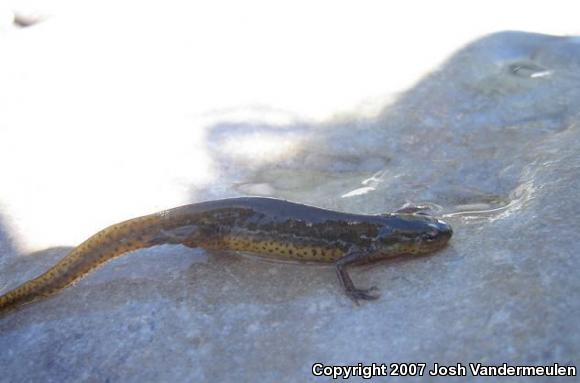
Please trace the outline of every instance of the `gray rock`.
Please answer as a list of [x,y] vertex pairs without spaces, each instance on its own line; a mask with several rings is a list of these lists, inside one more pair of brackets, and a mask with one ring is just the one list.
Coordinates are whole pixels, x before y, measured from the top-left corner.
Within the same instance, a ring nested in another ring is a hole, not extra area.
[[[266,125],[221,123],[208,134],[208,145],[222,171],[220,192],[206,191],[205,198],[256,192],[352,212],[378,213],[395,209],[406,203],[427,203],[454,226],[455,234],[450,247],[435,255],[359,268],[352,275],[361,286],[378,285],[382,299],[355,307],[340,291],[332,268],[259,262],[255,260],[168,245],[140,251],[114,261],[73,288],[0,319],[0,381],[84,381],[274,381],[297,382],[310,381],[312,363],[338,364],[410,362],[513,364],[580,364],[579,240],[580,140],[580,47],[578,39],[510,32],[491,35],[470,44],[373,118],[343,116],[322,125],[303,123],[280,127]],[[258,160],[225,152],[224,140],[252,135],[300,143],[293,153],[276,161]],[[36,275],[65,254],[67,249],[56,249],[29,260],[10,258],[1,264],[0,278],[6,290]],[[1,245],[8,248],[9,240],[2,238]]]

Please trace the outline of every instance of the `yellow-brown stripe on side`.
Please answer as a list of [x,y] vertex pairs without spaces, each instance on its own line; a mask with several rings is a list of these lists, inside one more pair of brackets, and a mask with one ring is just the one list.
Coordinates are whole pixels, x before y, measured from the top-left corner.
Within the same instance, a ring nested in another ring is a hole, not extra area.
[[269,240],[252,239],[243,236],[229,235],[225,235],[222,240],[223,248],[233,251],[248,252],[254,253],[264,258],[278,260],[292,260],[306,262],[312,262],[331,263],[341,258],[345,255],[344,251],[337,247],[329,246],[319,246],[304,244],[297,244],[289,240],[283,241],[273,239]]
[[74,283],[92,271],[109,261],[125,253],[154,245],[151,240],[159,230],[160,224],[160,218],[154,214],[113,225],[97,233],[75,248],[66,256],[48,271],[36,278],[28,281],[0,297],[0,312],[4,311],[22,304],[31,302],[39,298],[48,296]]

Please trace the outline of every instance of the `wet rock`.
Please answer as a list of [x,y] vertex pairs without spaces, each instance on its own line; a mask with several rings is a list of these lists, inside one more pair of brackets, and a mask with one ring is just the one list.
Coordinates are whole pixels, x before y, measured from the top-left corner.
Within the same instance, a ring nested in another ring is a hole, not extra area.
[[[352,277],[362,286],[377,285],[383,296],[378,300],[355,308],[339,289],[332,268],[258,262],[254,260],[167,246],[140,251],[119,259],[63,293],[0,319],[0,380],[13,381],[141,381],[239,381],[241,376],[254,381],[306,381],[313,362],[336,363],[415,361],[450,363],[465,362],[535,364],[580,363],[580,292],[578,231],[580,171],[580,77],[577,72],[580,53],[577,39],[511,32],[490,35],[467,46],[374,117],[345,116],[323,124],[293,123],[283,126],[221,122],[213,126],[206,137],[220,173],[219,184],[200,196],[215,197],[255,192],[352,212],[378,213],[394,210],[405,203],[426,204],[453,225],[455,233],[450,247],[438,254],[356,269]],[[0,272],[3,290],[35,275],[67,252],[62,250],[43,255],[42,262],[5,261]],[[226,151],[226,140],[248,140],[258,148],[262,139],[291,149],[274,161],[245,152]]]

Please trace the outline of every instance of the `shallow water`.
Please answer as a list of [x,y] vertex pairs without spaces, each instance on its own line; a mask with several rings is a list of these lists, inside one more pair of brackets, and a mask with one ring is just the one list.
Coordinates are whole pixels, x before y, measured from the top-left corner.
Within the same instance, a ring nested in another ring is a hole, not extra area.
[[[275,195],[335,208],[346,207],[351,210],[375,213],[394,209],[405,203],[437,205],[435,212],[447,216],[473,216],[493,218],[514,211],[534,197],[537,171],[558,161],[549,154],[567,146],[568,135],[575,135],[577,102],[573,95],[580,83],[573,60],[554,63],[559,50],[566,46],[573,51],[576,47],[575,40],[537,35],[511,33],[480,40],[459,52],[444,64],[442,69],[428,76],[373,117],[342,116],[323,124],[295,123],[281,126],[253,123],[219,123],[210,129],[209,142],[212,153],[222,167],[222,182],[235,185],[241,194]],[[277,155],[259,155],[261,151]],[[232,150],[233,142],[238,150]]]

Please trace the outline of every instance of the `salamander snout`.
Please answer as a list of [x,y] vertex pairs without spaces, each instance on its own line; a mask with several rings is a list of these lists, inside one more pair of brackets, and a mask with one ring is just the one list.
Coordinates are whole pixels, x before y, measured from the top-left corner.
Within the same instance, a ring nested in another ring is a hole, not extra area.
[[442,220],[436,219],[435,231],[437,232],[436,236],[439,236],[446,241],[448,241],[451,237],[453,233],[453,231],[450,225]]
[[422,232],[414,239],[418,249],[417,253],[424,253],[437,250],[445,246],[450,239],[453,233],[451,226],[447,223],[438,219],[430,217],[431,221],[424,222],[424,226]]
[[431,216],[419,214],[396,214],[387,218],[387,223],[379,236],[379,246],[384,254],[396,255],[401,254],[423,254],[433,252],[446,246],[452,236],[453,232],[451,226],[447,223]]

